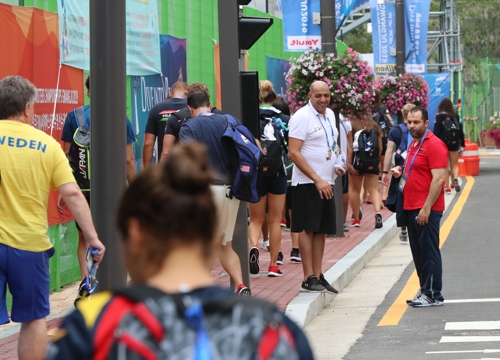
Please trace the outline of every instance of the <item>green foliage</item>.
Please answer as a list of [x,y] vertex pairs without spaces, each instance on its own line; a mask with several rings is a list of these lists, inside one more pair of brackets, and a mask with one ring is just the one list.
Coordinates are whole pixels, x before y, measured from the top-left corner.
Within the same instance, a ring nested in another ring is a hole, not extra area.
[[373,48],[372,35],[366,31],[366,25],[358,27],[344,35],[343,41],[354,50],[360,53],[364,53],[364,54],[373,52]]
[[456,1],[457,13],[460,19],[461,31],[461,39],[464,50],[463,56],[465,61],[473,61],[480,58],[493,57],[500,57],[500,23],[498,19],[500,12],[500,1],[496,0],[475,0],[473,7],[470,0]]

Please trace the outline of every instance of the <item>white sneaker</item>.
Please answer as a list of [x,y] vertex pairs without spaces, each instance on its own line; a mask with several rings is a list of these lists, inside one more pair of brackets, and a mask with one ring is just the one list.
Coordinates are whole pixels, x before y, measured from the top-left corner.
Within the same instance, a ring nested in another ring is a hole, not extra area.
[[348,232],[350,227],[349,222],[345,222],[343,225],[344,232]]
[[262,241],[261,248],[265,250],[269,251],[269,242],[268,240],[266,241]]

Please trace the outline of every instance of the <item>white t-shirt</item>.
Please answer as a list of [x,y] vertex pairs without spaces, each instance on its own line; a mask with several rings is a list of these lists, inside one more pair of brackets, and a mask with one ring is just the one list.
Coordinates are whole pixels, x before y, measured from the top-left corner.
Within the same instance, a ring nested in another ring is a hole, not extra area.
[[352,125],[350,121],[346,118],[344,116],[340,115],[340,134],[341,138],[340,145],[341,150],[344,157],[344,161],[346,162],[347,153],[348,145],[348,141],[347,134],[352,131]]
[[[341,149],[336,146],[338,137],[338,132],[335,126],[335,114],[328,108],[325,113],[326,118],[318,113],[310,103],[294,113],[290,121],[289,137],[302,140],[303,144],[300,152],[308,164],[317,174],[322,179],[333,185],[336,177],[334,169],[335,164],[342,164]],[[301,184],[314,183],[314,181],[308,177],[295,165],[292,174],[292,187]],[[331,160],[327,160],[329,147],[338,148],[338,154],[332,150]]]

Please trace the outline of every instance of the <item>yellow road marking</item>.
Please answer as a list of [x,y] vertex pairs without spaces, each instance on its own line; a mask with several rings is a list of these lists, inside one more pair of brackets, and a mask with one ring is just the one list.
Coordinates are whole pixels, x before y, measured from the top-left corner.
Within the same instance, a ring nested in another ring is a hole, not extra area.
[[[378,324],[378,326],[397,326],[409,305],[406,304],[406,299],[410,299],[415,295],[419,288],[419,283],[416,271],[413,272],[405,286],[397,298],[385,314]],[[440,249],[447,239],[456,221],[460,215],[473,187],[474,179],[472,176],[466,176],[467,182],[451,212],[440,229]]]

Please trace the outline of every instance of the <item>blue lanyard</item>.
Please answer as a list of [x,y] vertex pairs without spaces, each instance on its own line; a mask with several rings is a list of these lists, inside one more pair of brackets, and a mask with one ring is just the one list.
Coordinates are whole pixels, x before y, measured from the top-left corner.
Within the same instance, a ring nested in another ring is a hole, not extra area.
[[[327,132],[326,129],[323,124],[320,117],[320,115],[318,112],[318,120],[319,120],[322,127],[325,133],[326,140],[327,142],[328,148],[330,148],[330,145]],[[333,140],[335,138],[332,125],[330,120],[329,120],[328,116],[325,115],[325,117],[328,121],[330,125],[332,136]],[[334,145],[335,147],[336,143],[334,140]],[[308,105],[312,107],[310,104]]]
[[[412,169],[416,157],[421,149],[421,148],[426,137],[429,131],[430,130],[427,130],[423,138],[421,139],[418,150],[416,151],[415,155],[414,155],[407,172],[405,173],[408,175],[409,175]],[[407,167],[409,158],[407,156],[407,158],[405,162],[405,170]]]
[[198,117],[203,115],[206,114],[211,113],[211,111],[209,110],[204,110],[206,111],[202,111],[198,116]]

